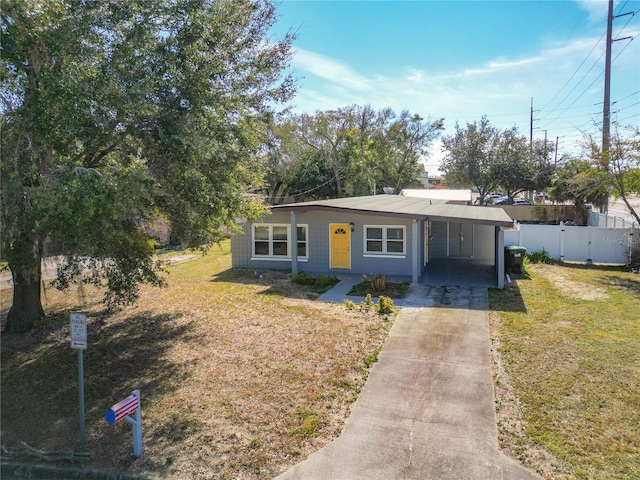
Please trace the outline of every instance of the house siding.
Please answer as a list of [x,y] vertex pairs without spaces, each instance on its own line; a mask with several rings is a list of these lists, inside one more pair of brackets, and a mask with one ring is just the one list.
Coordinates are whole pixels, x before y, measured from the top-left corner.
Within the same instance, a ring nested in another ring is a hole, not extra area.
[[[412,237],[412,219],[389,217],[381,215],[361,215],[350,213],[318,211],[296,212],[296,223],[308,225],[308,237],[307,241],[308,257],[306,261],[298,260],[298,270],[311,273],[338,273],[381,274],[405,276],[411,275],[413,258]],[[364,256],[364,225],[405,226],[405,253],[402,257]],[[252,244],[251,223],[243,226],[243,234],[234,235],[231,239],[232,257],[232,267],[237,268],[253,268],[291,270],[291,260],[251,260]],[[330,269],[330,223],[355,224],[351,233],[351,269]],[[267,217],[255,223],[278,224],[291,222],[290,211],[274,211]],[[418,223],[418,252],[421,266],[424,262],[423,254],[424,230],[422,222]]]

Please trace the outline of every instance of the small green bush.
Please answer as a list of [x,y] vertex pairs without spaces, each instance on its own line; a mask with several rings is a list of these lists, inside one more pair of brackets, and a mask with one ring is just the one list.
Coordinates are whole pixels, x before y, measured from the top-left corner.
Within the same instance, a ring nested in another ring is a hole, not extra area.
[[327,290],[334,286],[339,281],[337,277],[333,276],[318,275],[315,279],[315,287],[318,289],[322,289]]
[[344,304],[347,309],[347,310],[352,311],[356,310],[357,306],[356,305],[352,300],[346,299],[345,298]]
[[388,314],[392,313],[394,305],[393,300],[389,297],[380,296],[377,305],[377,309],[379,314]]
[[368,312],[369,311],[374,307],[375,303],[373,302],[371,294],[367,294],[364,301],[360,304],[360,310]]
[[347,310],[352,311],[356,309],[361,312],[373,312],[382,315],[387,315],[393,313],[394,305],[393,301],[390,297],[380,296],[376,304],[372,299],[371,294],[367,294],[364,301],[358,305],[351,300],[345,299],[343,303]]
[[527,257],[531,263],[538,263],[547,264],[552,262],[551,258],[550,258],[548,253],[543,247],[542,251],[538,252],[533,252],[527,255]]
[[306,272],[302,272],[297,274],[292,275],[291,280],[294,283],[311,287],[315,291],[319,293],[324,293],[334,286],[339,281],[337,277],[332,275],[330,276],[322,275],[314,276]]
[[312,436],[316,430],[321,424],[321,420],[318,416],[314,415],[309,415],[304,417],[301,424],[296,428],[290,431],[290,434],[293,435],[299,436],[303,438],[308,438]]
[[372,365],[378,361],[379,349],[376,349],[375,351],[370,354],[365,356],[363,360],[366,368],[370,368]]
[[315,284],[316,283],[316,279],[311,275],[305,272],[303,272],[296,274],[292,275],[292,282],[301,285],[308,285],[310,286]]

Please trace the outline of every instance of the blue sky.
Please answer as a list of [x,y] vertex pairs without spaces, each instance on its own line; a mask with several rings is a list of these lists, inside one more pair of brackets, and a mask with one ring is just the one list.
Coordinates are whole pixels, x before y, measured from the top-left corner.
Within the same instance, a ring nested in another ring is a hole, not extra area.
[[[375,108],[392,107],[397,113],[405,109],[427,118],[445,118],[445,134],[453,134],[456,121],[463,126],[486,115],[493,125],[500,128],[518,127],[522,134],[529,135],[532,96],[534,112],[534,138],[558,139],[560,154],[578,152],[586,133],[598,137],[602,117],[607,1],[532,0],[474,1],[319,1],[283,0],[278,5],[279,20],[274,29],[275,38],[289,31],[297,34],[291,68],[298,81],[298,93],[290,104],[297,113],[339,108],[350,104],[371,105]],[[614,14],[636,13],[614,19],[613,39],[632,36],[634,40],[615,41],[612,48],[612,119],[622,125],[640,125],[640,0],[614,1]],[[442,155],[439,144],[434,144],[426,165],[431,172],[436,168]]]

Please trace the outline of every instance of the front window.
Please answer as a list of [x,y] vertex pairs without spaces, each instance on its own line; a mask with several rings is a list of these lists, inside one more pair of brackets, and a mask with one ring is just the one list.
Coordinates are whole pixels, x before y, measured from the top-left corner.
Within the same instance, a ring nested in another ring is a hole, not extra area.
[[[291,229],[290,225],[284,224],[253,224],[253,257],[276,259],[291,259],[290,245],[291,235]],[[297,225],[297,254],[299,258],[307,258],[307,225]]]
[[297,237],[298,249],[297,253],[298,257],[307,258],[307,226],[297,226]]
[[383,253],[383,227],[366,227],[366,252],[373,253]]
[[277,256],[281,256],[288,257],[288,238],[289,226],[272,226],[272,255]]
[[389,226],[365,226],[365,254],[390,255],[405,255],[405,227]]

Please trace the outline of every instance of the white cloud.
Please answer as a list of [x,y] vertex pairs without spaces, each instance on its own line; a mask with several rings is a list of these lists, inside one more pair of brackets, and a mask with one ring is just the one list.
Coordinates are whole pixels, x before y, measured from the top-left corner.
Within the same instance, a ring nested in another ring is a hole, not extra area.
[[[303,75],[298,94],[294,100],[295,110],[310,112],[337,108],[352,104],[370,104],[375,108],[391,107],[398,113],[405,108],[424,117],[445,118],[446,135],[452,133],[454,124],[457,120],[461,125],[478,120],[485,114],[497,128],[507,128],[515,125],[526,135],[529,130],[531,96],[535,98],[535,109],[547,108],[535,115],[539,119],[534,128],[547,130],[550,138],[565,136],[565,146],[569,144],[569,132],[593,129],[602,100],[603,43],[599,32],[592,37],[583,37],[566,42],[547,43],[531,55],[518,57],[497,57],[483,64],[465,65],[456,70],[434,72],[417,65],[410,65],[401,70],[378,72],[373,75],[364,75],[343,61],[306,50],[298,50],[293,62],[296,73]],[[634,78],[637,84],[637,61],[640,44],[633,43],[613,65],[622,73],[615,81],[623,94],[628,95],[638,90],[633,86]],[[438,144],[433,145],[429,163],[438,162],[440,155]],[[626,29],[624,35],[635,35],[637,29]],[[585,3],[594,11],[598,6]],[[540,129],[533,134],[544,135]]]
[[296,49],[292,63],[293,67],[311,73],[336,85],[342,85],[346,87],[360,91],[366,91],[371,90],[370,80],[356,72],[346,64],[335,59],[313,52],[301,49]]
[[[608,7],[608,0],[575,0],[581,9],[585,10],[588,14],[588,18],[589,22],[600,22],[607,17]],[[617,6],[618,2],[614,1],[614,7]]]
[[522,100],[523,111],[527,110],[527,100],[539,88],[550,90],[559,88],[554,72],[568,64],[574,69],[576,61],[582,59],[595,44],[595,40],[578,40],[570,44],[552,46],[532,56],[517,58],[497,58],[485,64],[459,70],[435,74],[419,68],[409,67],[403,71],[368,77],[359,73],[343,62],[307,50],[298,50],[293,62],[295,68],[309,75],[301,82],[303,86],[295,102],[301,110],[308,104],[314,103],[312,110],[337,107],[355,103],[370,103],[376,107],[390,106],[396,110],[408,109],[424,115],[429,114],[451,118],[477,116],[497,110],[504,112],[510,102]]

